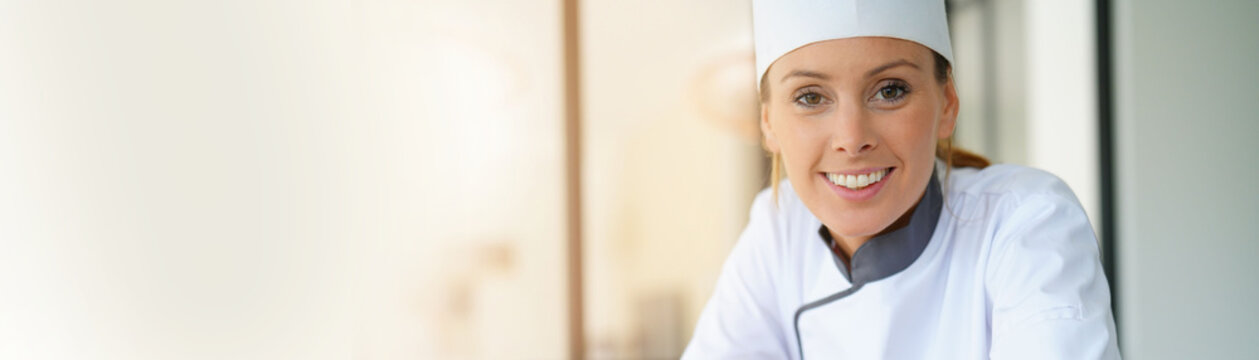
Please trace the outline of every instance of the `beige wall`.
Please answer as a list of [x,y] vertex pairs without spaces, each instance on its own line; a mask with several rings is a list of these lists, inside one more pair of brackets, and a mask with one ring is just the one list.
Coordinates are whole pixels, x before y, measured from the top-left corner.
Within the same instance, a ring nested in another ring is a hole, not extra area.
[[346,359],[562,358],[566,349],[564,296],[559,11],[557,2],[229,1],[203,2],[127,1],[0,2],[0,250],[0,359]]

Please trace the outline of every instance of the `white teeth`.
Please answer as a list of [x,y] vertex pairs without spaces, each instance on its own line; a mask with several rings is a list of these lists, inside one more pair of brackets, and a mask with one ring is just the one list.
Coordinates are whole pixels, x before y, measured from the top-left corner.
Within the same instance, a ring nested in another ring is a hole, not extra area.
[[887,169],[882,169],[869,174],[851,175],[846,175],[831,173],[826,174],[828,180],[837,185],[846,187],[854,190],[863,188],[870,185],[881,181],[887,173]]

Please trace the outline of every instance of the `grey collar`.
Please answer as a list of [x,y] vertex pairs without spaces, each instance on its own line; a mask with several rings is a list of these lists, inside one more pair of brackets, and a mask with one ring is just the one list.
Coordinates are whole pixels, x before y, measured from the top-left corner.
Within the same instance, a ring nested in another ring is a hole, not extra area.
[[[839,256],[831,254],[842,275],[853,285],[859,285],[880,280],[895,274],[910,266],[921,254],[932,237],[940,215],[943,203],[940,184],[933,172],[923,196],[914,209],[908,225],[894,231],[874,237],[858,248],[852,256],[852,275],[848,272]],[[826,226],[822,225],[818,231],[822,240],[829,250],[832,239]]]

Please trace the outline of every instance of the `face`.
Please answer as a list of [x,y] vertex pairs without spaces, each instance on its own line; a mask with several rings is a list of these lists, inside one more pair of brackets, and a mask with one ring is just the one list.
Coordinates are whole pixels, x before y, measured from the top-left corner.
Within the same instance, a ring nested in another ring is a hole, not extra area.
[[762,105],[761,124],[768,150],[782,156],[784,167],[794,190],[810,210],[837,236],[847,239],[867,239],[888,228],[911,209],[921,197],[932,174],[936,143],[952,134],[958,106],[951,80],[943,84],[934,77],[934,53],[922,45],[905,40],[877,37],[859,37],[824,41],[804,46],[779,58],[766,73],[765,83],[769,91]]

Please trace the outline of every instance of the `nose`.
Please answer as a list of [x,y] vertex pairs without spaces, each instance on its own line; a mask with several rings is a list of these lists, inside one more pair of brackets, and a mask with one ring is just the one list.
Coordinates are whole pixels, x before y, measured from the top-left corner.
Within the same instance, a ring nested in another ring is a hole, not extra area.
[[865,109],[859,107],[851,106],[844,110],[836,111],[836,115],[832,120],[835,125],[832,131],[830,143],[830,148],[836,151],[846,153],[852,156],[862,155],[873,150],[878,146],[877,137],[870,127],[869,117]]

